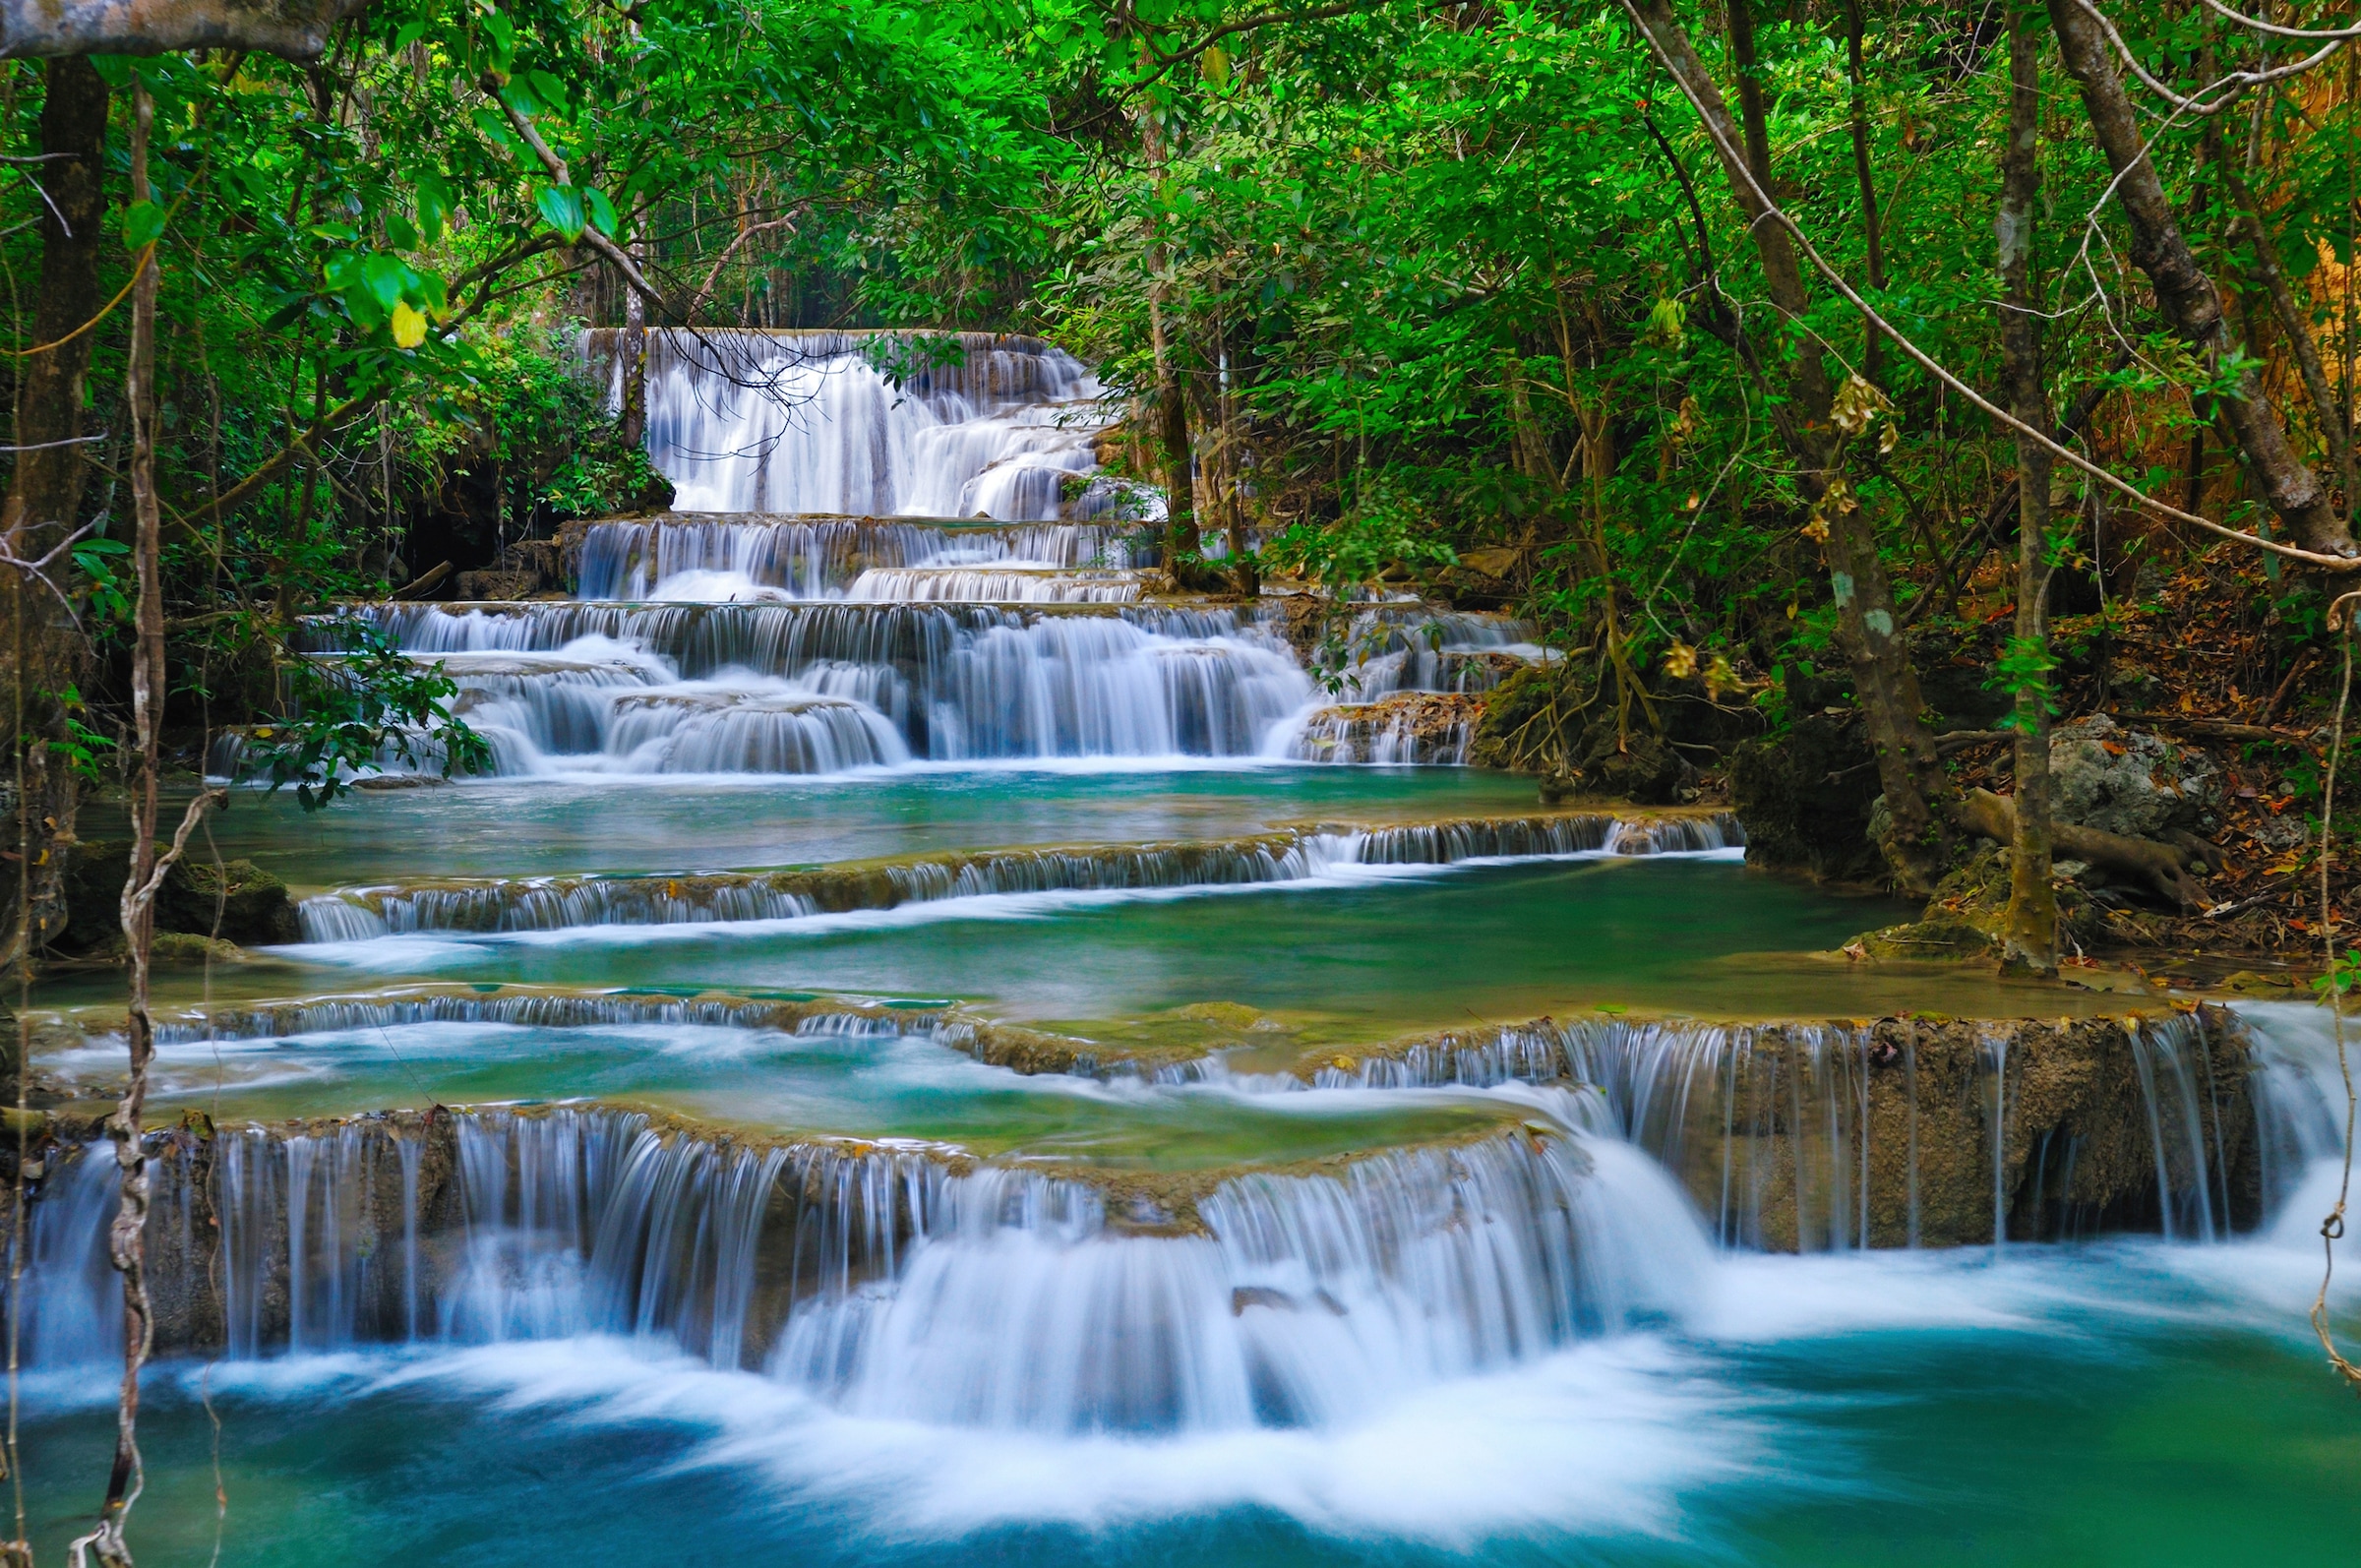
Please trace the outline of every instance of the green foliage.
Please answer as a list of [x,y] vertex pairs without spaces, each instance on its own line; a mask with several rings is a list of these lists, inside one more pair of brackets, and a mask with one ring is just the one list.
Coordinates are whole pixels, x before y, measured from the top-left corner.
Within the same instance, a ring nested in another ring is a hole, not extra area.
[[2046,716],[2054,716],[2061,710],[2051,677],[2060,665],[2051,652],[2047,637],[2009,636],[1984,688],[2004,692],[2012,698],[2012,710],[1997,721],[1997,729],[2028,728],[2021,704],[2029,696]]
[[490,744],[447,709],[457,689],[439,664],[423,665],[409,659],[364,624],[348,624],[346,651],[336,661],[294,660],[287,669],[291,719],[254,728],[247,738],[246,764],[274,791],[292,784],[305,811],[317,810],[333,802],[360,773],[394,765],[436,764],[445,776],[489,770]]

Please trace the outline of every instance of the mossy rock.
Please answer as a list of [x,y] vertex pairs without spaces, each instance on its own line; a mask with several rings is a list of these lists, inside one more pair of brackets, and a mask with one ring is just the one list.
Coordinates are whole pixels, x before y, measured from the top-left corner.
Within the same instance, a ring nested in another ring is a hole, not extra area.
[[1646,805],[1673,804],[1696,774],[1665,738],[1642,730],[1619,736],[1612,721],[1601,721],[1586,735],[1578,768],[1590,792]]
[[[285,882],[246,859],[218,863],[185,859],[171,868],[157,896],[154,913],[157,932],[220,937],[223,946],[278,944],[300,940],[300,926]],[[120,942],[120,899],[128,871],[129,845],[124,840],[84,842],[74,847],[66,877],[68,927],[53,946],[70,954],[97,954]]]
[[1747,835],[1747,860],[1752,865],[1801,872],[1820,880],[1883,884],[1889,874],[1884,858],[1870,834],[1870,816],[1881,786],[1858,718],[1848,713],[1812,713],[1798,719],[1780,735],[1739,745],[1731,752],[1728,772],[1732,806]]
[[152,938],[151,964],[156,968],[201,969],[210,963],[215,965],[246,963],[248,955],[237,945],[228,941],[183,932],[157,932]]
[[[1529,667],[1515,672],[1485,694],[1475,728],[1468,758],[1476,766],[1512,770],[1544,770],[1562,758],[1571,758],[1576,746],[1571,726],[1580,722],[1584,695],[1554,667]],[[1557,711],[1553,723],[1548,712],[1553,700]]]
[[1904,924],[1864,934],[1850,945],[1872,958],[1959,961],[1983,959],[1998,954],[2000,944],[1994,936],[1968,920],[1954,918]]

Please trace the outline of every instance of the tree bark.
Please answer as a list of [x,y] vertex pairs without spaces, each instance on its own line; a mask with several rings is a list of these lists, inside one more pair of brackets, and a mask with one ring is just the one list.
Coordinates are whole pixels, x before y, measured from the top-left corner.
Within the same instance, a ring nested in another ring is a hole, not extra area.
[[[1856,183],[1861,203],[1867,283],[1872,291],[1882,291],[1886,282],[1881,222],[1873,167],[1865,83],[1864,29],[1860,0],[1844,0],[1849,82],[1849,121]],[[1865,323],[1864,375],[1873,383],[1883,385],[1883,334]]]
[[304,62],[320,57],[337,24],[365,8],[369,0],[0,0],[0,58],[86,56],[91,54],[150,55],[193,49],[255,50]]
[[[2046,0],[2065,64],[2079,83],[2089,125],[2117,180],[2116,192],[2131,228],[2131,257],[2152,284],[2159,308],[2210,375],[2240,347],[2231,339],[2218,291],[2188,246],[2146,147],[2146,132],[2126,92],[2099,24],[2079,0]],[[2357,554],[2349,532],[2331,505],[2325,485],[2292,451],[2279,413],[2251,370],[2236,375],[2219,402],[2220,419],[2236,444],[2255,493],[2266,500],[2303,549],[2346,557]]]
[[[2049,572],[2046,565],[2052,460],[2045,447],[2021,434],[2017,438],[2020,537],[2015,643],[2020,660],[2042,668],[2022,672],[2015,697],[2015,802],[2010,895],[2003,931],[2003,969],[2048,975],[2057,968],[2057,909],[2052,874],[2047,600]],[[2048,430],[2051,416],[2041,358],[2041,297],[2034,278],[2036,200],[2039,186],[2039,39],[2024,12],[2012,9],[2009,33],[2010,112],[2002,162],[2002,198],[1995,225],[1999,272],[2003,280],[2000,332],[2012,414],[2034,429]]]
[[[623,380],[619,430],[626,445],[636,447],[644,440],[645,422],[646,304],[643,295],[625,285],[625,323],[618,343],[618,366]],[[635,242],[629,249],[636,263],[644,262],[644,243]]]
[[14,443],[21,448],[0,515],[0,537],[19,565],[9,569],[6,642],[18,665],[5,699],[7,731],[21,751],[26,787],[17,808],[25,814],[30,847],[27,897],[10,901],[23,915],[10,923],[4,961],[29,964],[64,924],[61,880],[77,806],[76,777],[50,745],[67,737],[65,695],[84,679],[87,647],[62,598],[72,591],[71,557],[61,556],[36,576],[28,565],[57,550],[75,527],[89,472],[83,414],[94,332],[86,330],[102,303],[98,272],[105,208],[103,178],[109,89],[87,60],[61,58],[46,65],[40,151],[57,158],[30,172],[48,199],[38,206],[42,255],[30,338],[40,350],[25,358],[20,374]]
[[[1901,887],[1923,896],[1944,874],[1955,793],[1922,716],[1923,700],[1900,629],[1873,523],[1864,511],[1830,493],[1842,479],[1841,453],[1831,418],[1835,397],[1820,348],[1808,336],[1795,344],[1786,366],[1791,412],[1778,424],[1798,462],[1797,484],[1821,509],[1829,530],[1827,553],[1840,632],[1885,795],[1892,830],[1881,847]],[[1720,90],[1665,0],[1626,0],[1627,6],[1707,120],[1732,195],[1747,224],[1774,307],[1790,321],[1801,321],[1810,305],[1795,250],[1786,229],[1768,218],[1771,188],[1767,175],[1768,145],[1758,100],[1744,133],[1732,120]],[[1732,35],[1743,104],[1756,69],[1750,21],[1740,22],[1747,0],[1731,0]]]
[[[1165,461],[1167,500],[1167,566],[1178,583],[1184,575],[1193,575],[1202,547],[1194,510],[1193,477],[1185,395],[1174,358],[1167,318],[1170,300],[1167,272],[1170,257],[1160,232],[1153,232],[1146,258],[1151,345],[1156,385],[1157,426]],[[1160,175],[1165,162],[1161,134],[1151,109],[1140,117],[1146,165],[1153,174]]]
[[2226,192],[2234,204],[2255,255],[2254,272],[2269,296],[2281,331],[2286,334],[2306,392],[2320,425],[2343,497],[2348,520],[2358,496],[2351,431],[2337,399],[2332,395],[2307,312],[2295,298],[2258,201],[2228,160],[2219,165]]

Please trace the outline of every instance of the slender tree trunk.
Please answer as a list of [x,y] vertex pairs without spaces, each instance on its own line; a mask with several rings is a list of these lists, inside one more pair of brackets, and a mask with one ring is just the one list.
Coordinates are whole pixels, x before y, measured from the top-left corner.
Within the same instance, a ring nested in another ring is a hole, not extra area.
[[[1789,404],[1777,423],[1798,463],[1797,484],[1820,508],[1828,528],[1827,554],[1840,633],[1884,791],[1892,828],[1882,848],[1899,884],[1909,892],[1929,893],[1946,868],[1956,794],[1922,716],[1923,700],[1900,629],[1872,519],[1850,500],[1831,420],[1836,398],[1818,344],[1805,337],[1786,361]],[[1750,91],[1756,100],[1744,132],[1732,121],[1721,92],[1671,10],[1669,0],[1625,0],[1631,12],[1707,118],[1731,192],[1754,243],[1773,306],[1789,321],[1802,321],[1809,305],[1796,253],[1786,230],[1769,218],[1768,141],[1761,114],[1750,20],[1743,20],[1747,0],[1732,0],[1730,11],[1742,107]]]
[[[646,306],[642,294],[627,285],[625,289],[625,322],[618,345],[619,371],[623,379],[620,424],[622,438],[629,446],[640,446],[645,435]],[[644,242],[635,242],[630,249],[634,261],[644,271]]]
[[[2041,297],[2034,277],[2039,124],[2039,37],[2026,14],[2012,8],[2009,36],[2010,115],[2002,161],[2002,199],[1996,224],[1998,267],[2002,279],[2001,335],[2011,413],[2034,429],[2048,430],[2051,417],[2041,359]],[[2049,691],[2045,672],[2037,681],[2028,674],[2015,695],[2015,807],[2010,894],[2003,939],[2003,967],[2038,975],[2056,972],[2057,910],[2052,878],[2052,834],[2049,763]],[[2052,458],[2045,447],[2022,435],[2017,438],[2020,541],[2015,643],[2021,662],[2046,665],[2048,570],[2046,565]]]
[[[32,563],[53,552],[74,529],[90,469],[82,440],[85,387],[95,332],[84,330],[100,307],[99,247],[105,229],[103,176],[109,90],[86,58],[47,61],[40,126],[41,151],[57,160],[24,172],[48,198],[37,206],[43,252],[30,336],[41,349],[23,360],[13,441],[21,448],[0,516],[0,536],[19,563]],[[24,763],[25,788],[17,805],[30,828],[27,895],[9,901],[21,915],[10,920],[3,962],[30,963],[64,924],[62,884],[66,848],[73,842],[77,798],[75,775],[52,754],[49,743],[65,737],[64,695],[83,680],[86,647],[59,594],[72,591],[71,558],[61,555],[36,577],[24,566],[9,570],[15,583],[2,611],[16,624],[0,641],[18,652],[21,671],[6,693],[7,730]]]
[[2355,462],[2351,432],[2338,401],[2331,392],[2325,367],[2304,306],[2295,298],[2261,206],[2231,163],[2225,160],[2220,166],[2226,192],[2234,204],[2255,255],[2254,274],[2267,293],[2281,331],[2285,333],[2322,433],[2343,496],[2347,521],[2357,499]]
[[[2210,375],[2236,354],[2217,289],[2188,247],[2147,149],[2148,126],[2136,115],[2097,21],[2076,0],[2046,0],[2065,64],[2078,81],[2091,130],[2117,179],[2116,192],[2131,228],[2133,261],[2151,281],[2159,307]],[[2253,488],[2284,522],[2295,542],[2314,552],[2345,556],[2357,553],[2344,522],[2337,516],[2318,476],[2292,452],[2280,415],[2252,370],[2238,372],[2218,405],[2219,418],[2236,444]]]
[[[1193,574],[1202,546],[1195,514],[1191,453],[1185,398],[1170,338],[1169,254],[1160,232],[1154,234],[1146,256],[1151,343],[1156,383],[1157,426],[1163,452],[1167,494],[1167,564],[1178,584],[1183,576]],[[1165,163],[1162,133],[1151,108],[1140,116],[1145,161],[1152,175],[1160,175]]]
[[[1849,84],[1849,118],[1855,176],[1861,205],[1867,279],[1871,291],[1882,291],[1886,282],[1881,222],[1873,168],[1865,77],[1864,29],[1860,0],[1846,0],[1845,7]],[[1865,323],[1864,373],[1871,382],[1883,386],[1883,335]]]

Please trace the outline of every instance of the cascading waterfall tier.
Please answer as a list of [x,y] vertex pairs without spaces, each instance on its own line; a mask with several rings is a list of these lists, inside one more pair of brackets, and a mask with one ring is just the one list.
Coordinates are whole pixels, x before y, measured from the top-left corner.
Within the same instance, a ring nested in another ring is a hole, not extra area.
[[1321,1055],[1295,1074],[1238,1081],[1213,1056],[1161,1066],[1163,1081],[1222,1080],[1278,1088],[1486,1087],[1513,1081],[1576,1084],[1591,1093],[1595,1128],[1636,1144],[1674,1174],[1725,1245],[1777,1250],[1968,1244],[2060,1238],[2119,1230],[2154,1230],[2169,1237],[2210,1240],[2257,1223],[2266,1198],[2251,1040],[2232,1014],[2210,1006],[2168,1016],[1987,1023],[1892,1017],[1869,1022],[1713,1025],[1685,1021],[1549,1020],[1484,1032],[1459,1032],[1352,1055]]
[[[1702,1246],[1679,1246],[1680,1199],[1646,1167],[1543,1123],[1288,1170],[1221,1173],[1150,1187],[987,1165],[938,1146],[736,1138],[618,1110],[563,1107],[533,1112],[397,1114],[290,1128],[189,1126],[150,1138],[161,1196],[149,1234],[159,1347],[245,1357],[429,1340],[483,1342],[602,1332],[659,1339],[722,1367],[759,1368],[861,1415],[1052,1432],[1201,1430],[1341,1422],[1404,1389],[1528,1359],[1574,1339],[1677,1316],[1701,1287]],[[52,1325],[36,1343],[52,1361],[96,1357],[112,1297],[103,1266],[102,1150],[69,1151],[34,1202],[33,1239]]]
[[484,879],[354,888],[307,899],[298,908],[307,941],[346,941],[424,931],[502,933],[616,925],[657,925],[776,920],[992,895],[1253,885],[1305,880],[1353,866],[1449,866],[1465,862],[1600,854],[1623,856],[1710,851],[1742,842],[1742,832],[1726,814],[1629,818],[1605,814],[1569,814],[1375,827],[1314,826],[1236,840],[999,851],[880,865],[756,873]]
[[1289,751],[1297,760],[1338,763],[1466,765],[1481,707],[1479,698],[1453,694],[1409,693],[1364,703],[1343,704],[1322,708],[1308,717]]
[[[675,329],[645,332],[646,446],[651,461],[673,481],[682,511],[810,513],[1044,520],[1148,509],[1147,499],[1093,478],[1095,438],[1117,415],[1094,377],[1074,357],[1036,338],[968,332],[936,334]],[[584,345],[593,364],[606,366],[610,408],[621,409],[625,395],[614,331],[587,332]]]
[[[1284,743],[1291,720],[1310,699],[1309,682],[1280,642],[1228,611],[1115,606],[1008,607],[857,603],[652,605],[566,603],[453,608],[399,604],[359,607],[351,614],[416,656],[465,655],[449,666],[470,722],[492,739],[502,772],[824,771],[904,761],[1045,757],[1257,756]],[[537,681],[496,662],[478,685],[469,660],[487,654],[557,656],[567,674]],[[342,633],[333,620],[313,629],[315,646],[333,653]]]
[[[669,514],[575,524],[565,535],[583,600],[865,599],[872,600],[1053,600],[1070,582],[1126,588],[1137,598],[1137,582],[1105,574],[1150,565],[1150,547],[1138,526],[1105,522],[991,526],[940,519],[926,522],[878,517]],[[1025,581],[999,581],[1021,569],[1031,571]],[[1121,602],[1115,598],[1081,595],[1081,602]],[[963,585],[959,573],[987,579]],[[949,592],[953,585],[992,591]]]

